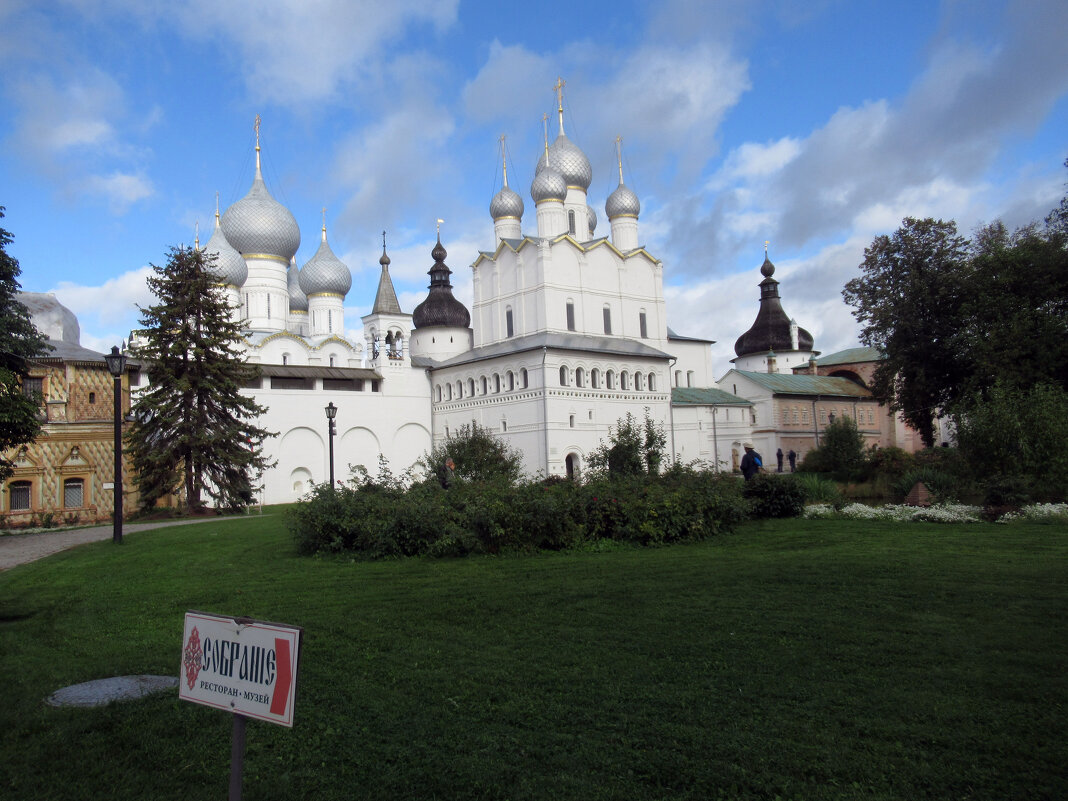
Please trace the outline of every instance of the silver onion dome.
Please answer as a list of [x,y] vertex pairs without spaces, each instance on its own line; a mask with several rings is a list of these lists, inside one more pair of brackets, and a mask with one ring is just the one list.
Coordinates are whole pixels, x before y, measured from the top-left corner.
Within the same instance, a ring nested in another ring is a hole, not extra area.
[[592,236],[596,228],[597,222],[597,216],[595,211],[592,206],[587,205],[586,209],[587,213],[587,218],[589,233]]
[[298,225],[290,211],[272,197],[263,181],[261,171],[257,165],[253,184],[247,195],[229,207],[223,215],[221,222],[223,232],[228,242],[242,254],[263,254],[281,259],[288,263],[300,246],[300,234]]
[[352,280],[349,268],[337,258],[328,244],[324,226],[321,245],[315,254],[300,271],[299,286],[307,296],[326,293],[346,295],[351,287]]
[[300,271],[294,260],[292,261],[288,270],[288,285],[289,305],[290,311],[308,312],[308,300],[307,296],[301,288],[299,283]]
[[493,197],[489,208],[491,216],[494,221],[511,217],[518,219],[522,217],[524,210],[524,203],[520,195],[506,185]]
[[562,174],[552,167],[545,167],[542,161],[543,166],[536,174],[531,186],[531,196],[536,204],[548,200],[562,201],[566,198],[567,190],[567,183]]
[[[592,179],[592,169],[588,159],[581,149],[571,142],[562,131],[553,143],[548,148],[548,166],[558,171],[563,177],[567,186],[579,187],[584,191],[588,190]],[[546,168],[545,159],[540,158],[535,172],[540,172]]]
[[640,202],[635,193],[620,182],[618,187],[611,193],[606,202],[605,208],[606,214],[610,220],[622,216],[638,217],[640,212]]
[[240,254],[227,240],[220,225],[219,216],[216,216],[216,225],[211,237],[203,248],[204,255],[215,256],[215,261],[211,269],[219,278],[221,283],[239,288],[244,284],[248,276],[248,270],[246,262]]

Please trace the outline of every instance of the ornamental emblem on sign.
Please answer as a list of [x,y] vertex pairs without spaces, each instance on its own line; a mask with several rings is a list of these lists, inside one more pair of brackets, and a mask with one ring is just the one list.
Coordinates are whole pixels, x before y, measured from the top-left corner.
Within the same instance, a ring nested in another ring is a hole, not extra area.
[[193,690],[198,675],[202,666],[202,658],[203,654],[198,631],[196,627],[194,627],[185,646],[183,654],[183,665],[189,689]]

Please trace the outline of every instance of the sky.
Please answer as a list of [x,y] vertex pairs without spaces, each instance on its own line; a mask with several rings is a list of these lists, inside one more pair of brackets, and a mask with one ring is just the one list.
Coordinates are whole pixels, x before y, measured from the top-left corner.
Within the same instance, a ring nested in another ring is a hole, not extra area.
[[525,199],[524,232],[537,232],[529,187],[543,142],[543,113],[555,138],[556,79],[564,78],[565,131],[594,167],[588,199],[599,217],[596,236],[609,234],[603,204],[618,182],[616,136],[621,137],[624,181],[640,198],[639,240],[662,263],[669,326],[680,335],[712,340],[714,374],[726,373],[736,340],[755,320],[766,241],[787,313],[811,333],[823,354],[858,345],[859,330],[841,295],[875,236],[892,233],[906,216],[954,219],[963,235],[998,218],[1011,228],[1044,218],[1066,193],[1068,145],[1068,63],[1063,46],[1068,6],[1063,0],[707,0],[512,3],[424,0],[0,0],[0,202],[25,291],[52,292],[79,317],[83,346],[106,352],[138,326],[138,307],[153,303],[144,279],[174,246],[208,241],[217,201],[222,212],[252,186],[257,114],[265,181],[273,195],[293,213],[301,229],[300,266],[315,254],[324,217],[332,249],[353,271],[353,287],[346,299],[346,327],[354,338],[375,297],[384,230],[401,309],[410,313],[425,296],[438,218],[457,297],[470,306],[472,261],[495,245],[488,204],[501,185],[502,134],[510,184]]

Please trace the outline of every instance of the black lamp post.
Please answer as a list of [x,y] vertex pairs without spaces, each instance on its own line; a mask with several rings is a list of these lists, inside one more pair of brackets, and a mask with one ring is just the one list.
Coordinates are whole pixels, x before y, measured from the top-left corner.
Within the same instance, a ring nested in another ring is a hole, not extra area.
[[114,480],[114,504],[113,543],[122,544],[123,504],[122,461],[122,428],[121,377],[125,368],[126,356],[120,352],[118,346],[113,346],[110,354],[104,356],[109,371],[114,378],[114,459],[115,463]]
[[330,486],[332,491],[334,486],[334,466],[333,443],[334,436],[336,432],[335,422],[334,421],[338,410],[332,401],[325,407],[326,416],[328,420],[329,446],[329,464]]

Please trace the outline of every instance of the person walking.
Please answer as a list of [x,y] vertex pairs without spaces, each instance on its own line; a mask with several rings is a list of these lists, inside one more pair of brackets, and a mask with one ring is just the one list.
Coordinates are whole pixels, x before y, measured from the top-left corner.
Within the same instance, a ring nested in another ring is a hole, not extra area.
[[778,448],[776,453],[777,461],[777,473],[783,473],[783,467],[784,455],[781,449],[782,448]]
[[743,446],[745,453],[742,458],[740,468],[745,481],[749,481],[763,468],[762,459],[759,453],[755,451],[753,444],[750,442],[744,442]]
[[795,451],[791,449],[788,454],[788,459],[791,473],[795,472],[796,461],[797,455]]

